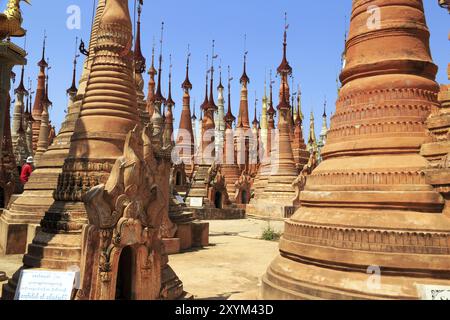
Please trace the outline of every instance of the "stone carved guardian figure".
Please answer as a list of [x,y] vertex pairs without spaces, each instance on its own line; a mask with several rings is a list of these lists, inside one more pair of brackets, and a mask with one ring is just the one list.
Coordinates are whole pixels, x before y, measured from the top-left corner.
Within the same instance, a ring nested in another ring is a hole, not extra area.
[[114,250],[128,246],[145,247],[147,251],[147,257],[141,268],[148,270],[154,270],[153,274],[159,273],[161,250],[161,229],[164,222],[166,198],[159,187],[156,175],[158,174],[157,161],[154,156],[151,143],[151,129],[148,125],[143,130],[136,126],[126,137],[123,156],[118,158],[106,183],[91,188],[83,198],[88,216],[89,224],[94,226],[100,232],[99,265],[100,278],[105,282],[109,282],[112,277],[113,266],[112,259]]

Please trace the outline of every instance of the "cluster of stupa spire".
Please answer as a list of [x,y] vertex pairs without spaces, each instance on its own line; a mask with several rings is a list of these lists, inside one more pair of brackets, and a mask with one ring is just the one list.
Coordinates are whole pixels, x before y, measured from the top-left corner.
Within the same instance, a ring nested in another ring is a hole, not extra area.
[[[259,100],[255,93],[253,121],[250,122],[249,102],[250,78],[247,72],[247,51],[243,58],[243,70],[240,79],[239,112],[235,116],[232,111],[231,72],[228,65],[227,89],[224,85],[222,65],[219,66],[218,86],[215,82],[215,61],[218,57],[215,51],[215,42],[212,43],[212,53],[206,57],[207,63],[205,78],[205,94],[198,118],[195,103],[191,106],[191,91],[193,87],[189,77],[190,71],[190,53],[188,48],[186,63],[186,76],[181,86],[183,93],[182,108],[177,136],[175,138],[174,108],[176,104],[172,96],[172,63],[170,58],[168,89],[168,97],[162,95],[163,47],[164,22],[161,27],[160,52],[156,61],[154,44],[152,51],[151,64],[148,70],[149,77],[147,98],[144,93],[145,81],[143,75],[146,70],[146,61],[141,48],[141,17],[142,9],[139,4],[133,54],[134,75],[138,104],[138,115],[143,123],[151,123],[155,139],[160,139],[163,147],[176,146],[180,150],[179,157],[186,166],[186,174],[192,177],[196,171],[196,165],[202,164],[210,166],[214,163],[220,163],[227,177],[228,194],[234,193],[237,180],[244,174],[257,181],[263,180],[264,170],[270,170],[274,151],[279,143],[281,117],[286,119],[286,132],[289,141],[288,156],[293,158],[295,170],[292,176],[298,175],[312,154],[321,162],[321,151],[325,144],[328,130],[327,125],[326,102],[324,109],[322,128],[318,140],[316,136],[313,111],[310,116],[309,137],[305,142],[304,133],[304,115],[302,109],[302,94],[300,85],[295,93],[292,68],[287,59],[287,24],[284,32],[282,61],[276,71],[280,77],[279,104],[274,105],[274,82],[271,70],[269,82],[265,81],[261,108],[258,107]],[[27,90],[24,84],[24,66],[22,70],[20,83],[15,92],[16,96],[11,131],[13,150],[17,166],[21,166],[29,156],[34,156],[37,163],[51,145],[56,135],[54,127],[49,119],[49,109],[52,105],[49,96],[49,64],[45,57],[46,47],[46,36],[44,36],[41,59],[38,63],[39,71],[36,89],[33,93],[30,80]],[[72,102],[77,94],[76,75],[77,54],[75,54],[72,82],[67,92]],[[288,84],[292,76],[292,85]]]
[[[36,92],[32,92],[31,81],[28,81],[28,90],[25,86],[24,81],[25,67],[22,66],[19,86],[14,90],[15,98],[15,102],[12,116],[11,131],[11,137],[13,150],[17,166],[21,167],[29,156],[33,156],[37,159],[45,152],[52,143],[56,135],[55,128],[51,123],[49,117],[49,113],[52,103],[49,97],[49,74],[50,67],[45,57],[46,41],[44,36],[42,52],[42,59],[38,62],[39,70]],[[75,68],[74,70],[74,78],[72,83],[72,87],[68,91],[76,89],[75,84]],[[33,94],[35,94],[33,103]]]

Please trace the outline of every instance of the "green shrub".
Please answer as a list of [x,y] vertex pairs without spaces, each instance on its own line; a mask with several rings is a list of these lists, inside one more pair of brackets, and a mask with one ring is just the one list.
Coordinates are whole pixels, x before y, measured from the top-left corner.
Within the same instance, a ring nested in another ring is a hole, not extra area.
[[281,233],[275,231],[270,225],[265,229],[264,230],[262,236],[262,240],[271,241],[277,241],[280,239],[281,235]]

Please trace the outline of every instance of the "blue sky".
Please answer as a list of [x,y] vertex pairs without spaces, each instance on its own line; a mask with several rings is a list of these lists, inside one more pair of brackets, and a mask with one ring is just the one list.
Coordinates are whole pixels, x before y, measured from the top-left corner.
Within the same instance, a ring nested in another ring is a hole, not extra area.
[[[349,23],[351,0],[316,1],[294,0],[245,0],[230,0],[222,2],[206,0],[185,1],[173,0],[144,0],[142,19],[142,31],[143,51],[149,66],[153,39],[159,40],[161,20],[165,22],[164,63],[163,67],[164,93],[167,94],[169,54],[172,54],[173,74],[173,95],[176,103],[175,116],[178,125],[182,99],[181,83],[184,79],[187,45],[191,47],[191,81],[194,87],[192,94],[198,105],[203,101],[206,54],[211,54],[211,40],[216,40],[216,52],[221,59],[226,79],[226,67],[230,65],[234,78],[232,90],[232,107],[236,115],[239,105],[239,79],[242,73],[244,46],[244,34],[247,34],[248,74],[251,80],[249,88],[250,112],[252,119],[255,89],[260,102],[263,92],[265,74],[279,65],[282,55],[282,42],[284,23],[284,12],[288,12],[288,59],[294,70],[294,81],[301,84],[303,95],[303,111],[308,119],[311,109],[315,112],[317,134],[320,130],[324,97],[327,97],[329,111],[334,111],[334,104],[337,95],[336,80],[340,70],[340,58],[344,45],[344,33]],[[88,41],[94,0],[32,0],[32,7],[23,3],[24,27],[28,30],[27,47],[29,53],[25,78],[31,77],[35,88],[38,69],[36,64],[40,60],[43,34],[46,28],[48,38],[47,55],[50,59],[50,99],[54,102],[50,117],[58,130],[64,117],[67,102],[66,89],[70,86],[75,38],[80,37]],[[439,7],[436,0],[424,0],[428,25],[431,32],[431,48],[434,61],[439,67],[437,82],[447,83],[447,68],[449,48],[448,33],[448,13]],[[71,5],[78,5],[81,9],[81,29],[70,30],[66,27],[67,9]],[[24,39],[15,39],[16,44],[24,45]],[[7,0],[0,0],[1,9],[5,7]],[[134,0],[130,0],[130,10],[133,11]],[[78,63],[78,76],[80,75],[82,63]],[[16,68],[16,73],[20,74],[20,69]]]

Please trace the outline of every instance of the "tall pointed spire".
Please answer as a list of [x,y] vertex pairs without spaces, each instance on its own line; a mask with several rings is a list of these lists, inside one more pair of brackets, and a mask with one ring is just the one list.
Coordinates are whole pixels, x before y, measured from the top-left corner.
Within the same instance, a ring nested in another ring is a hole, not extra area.
[[35,156],[35,162],[38,163],[39,159],[47,150],[49,146],[49,135],[51,126],[49,118],[49,108],[52,104],[49,98],[49,71],[51,67],[47,66],[47,71],[45,93],[44,98],[42,102],[42,109],[40,125],[38,138],[36,151]]
[[164,121],[165,109],[162,105],[165,103],[165,99],[162,93],[162,74],[163,52],[163,47],[164,25],[164,21],[161,24],[160,49],[159,59],[158,74],[158,80],[156,92],[153,98],[152,105],[154,110],[149,110],[152,114],[151,121],[153,125],[154,131],[153,135],[158,142],[162,143],[161,139],[163,138],[164,132]]
[[[44,106],[50,107],[52,104],[51,100],[49,98],[49,78],[48,73],[46,77],[46,82],[45,93],[44,98],[42,102]],[[48,68],[47,70],[49,70]],[[47,111],[48,113],[48,110]]]
[[258,99],[256,94],[256,90],[255,92],[255,96],[254,111],[254,118],[252,122],[253,128],[258,128],[259,124],[259,122],[257,118],[257,104],[259,100]]
[[14,90],[15,94],[16,94],[20,93],[24,95],[28,95],[28,91],[26,89],[24,85],[24,74],[25,66],[22,66],[21,71],[21,76],[19,86]]
[[219,84],[217,88],[218,89],[224,89],[224,87],[222,83],[222,67],[220,64],[219,69]]
[[134,52],[134,56],[135,72],[141,74],[145,72],[146,66],[146,60],[142,53],[141,46],[141,23],[142,5],[140,1],[137,9],[138,13],[138,17],[136,25],[136,36]]
[[259,152],[260,144],[260,122],[258,121],[257,106],[259,101],[256,90],[255,92],[254,109],[254,118],[252,122],[252,136],[250,140],[249,151],[249,162],[248,169],[249,169],[248,173],[253,176],[257,175],[258,169],[258,165],[260,162]]
[[303,131],[303,116],[301,110],[301,88],[298,84],[298,90],[296,94],[297,96],[297,107],[296,109],[293,102],[291,108],[295,109],[295,115],[293,124],[294,126],[294,138],[292,144],[293,153],[295,162],[299,173],[303,170],[304,166],[308,163],[310,156],[309,152],[307,151],[307,147],[304,140]]
[[301,97],[302,99],[302,93],[300,83],[298,86],[297,104],[297,112],[301,122],[303,123],[304,119],[304,115],[302,111],[302,102]]
[[196,108],[195,99],[194,100],[193,107],[193,111],[191,119],[193,120],[197,120],[196,112]]
[[215,132],[216,154],[220,160],[221,156],[222,157],[224,145],[225,134],[226,126],[224,116],[225,118],[225,104],[224,91],[224,87],[222,83],[222,66],[220,62],[219,69],[219,84],[217,87],[218,96],[217,103],[217,110],[214,114],[215,120]]
[[169,68],[169,82],[168,97],[165,102],[166,106],[174,107],[175,103],[172,98],[172,70],[171,55],[169,55],[169,59],[170,63]]
[[144,79],[142,74],[146,71],[146,60],[142,53],[141,46],[141,18],[143,1],[139,0],[137,8],[138,18],[136,24],[136,36],[133,55],[134,69],[134,77],[136,89],[139,116],[142,124],[147,125],[150,121],[150,117],[148,111],[147,104],[145,100],[144,87]]
[[272,70],[270,70],[270,83],[269,88],[270,86],[269,101],[269,105],[268,114],[272,119],[272,121],[276,113],[276,111],[273,106],[273,83],[274,83],[272,79]]
[[327,104],[327,100],[325,96],[324,103],[324,111],[322,117],[322,125],[319,140],[317,144],[318,148],[318,156],[320,161],[321,161],[322,149],[325,145],[326,143],[326,139],[328,131],[327,122],[327,114],[326,110]]
[[[266,212],[268,203],[272,206],[277,215],[282,216],[285,214],[287,208],[293,206],[293,200],[295,193],[292,187],[292,182],[297,178],[298,173],[294,159],[292,147],[293,135],[291,123],[292,116],[291,116],[288,93],[289,93],[287,78],[291,70],[285,60],[278,69],[278,72],[281,76],[280,95],[280,100],[277,109],[279,110],[278,125],[278,137],[277,142],[272,146],[270,170],[270,174],[267,184],[262,195],[262,201],[259,205],[259,214]],[[286,44],[286,36],[287,24],[285,27],[285,39],[284,43]]]
[[234,121],[236,120],[235,116],[232,114],[231,101],[231,81],[234,79],[231,77],[231,73],[230,66],[228,66],[228,105],[227,112],[225,116],[226,129],[232,129]]
[[[291,101],[290,105],[292,117],[292,123],[295,123],[295,120],[297,116],[297,110],[295,107],[295,98],[298,93],[297,92],[292,92],[291,97]],[[295,86],[294,85],[294,76],[292,76],[291,79],[291,85],[292,91],[294,91]]]
[[248,89],[247,87],[250,82],[250,80],[247,74],[246,68],[247,62],[247,56],[248,52],[245,50],[244,55],[243,73],[240,79],[241,87],[240,103],[239,110],[237,128],[242,128],[246,129],[250,128],[250,124],[248,108]]
[[310,127],[309,131],[308,148],[308,152],[309,150],[311,154],[312,150],[317,151],[317,146],[315,128],[315,123],[314,114],[313,110],[311,110],[310,117]]
[[42,50],[42,57],[40,61],[38,62],[38,66],[42,68],[46,68],[48,65],[45,59],[46,47],[46,43],[47,37],[46,32],[44,29],[44,34]]
[[285,112],[284,116],[286,116],[286,120],[291,117],[289,109],[289,102],[288,98],[286,94],[286,82],[284,81],[282,81],[282,86],[280,90],[281,96],[281,100],[280,100],[278,105],[277,108],[280,112],[280,114],[283,112]]
[[[72,82],[71,87],[65,92],[70,95],[74,95],[76,94],[78,90],[76,86],[76,74],[77,58],[80,56],[76,53],[78,52],[75,52],[73,63],[73,71]],[[76,37],[76,42],[75,47],[77,48],[78,37],[77,39]]]
[[190,49],[190,48],[188,45],[188,50],[186,66],[186,76],[184,81],[181,86],[184,91],[188,91],[192,90],[192,85],[189,78],[190,57],[191,56]]
[[[195,105],[194,110],[192,117],[191,118],[190,97],[190,90],[192,90],[192,85],[189,79],[189,71],[190,57],[191,55],[189,46],[188,46],[186,66],[186,76],[184,81],[181,86],[184,92],[183,99],[183,106],[180,118],[179,130],[179,134],[177,138],[177,147],[182,147],[180,157],[186,166],[186,172],[190,172],[193,168],[192,157],[195,151],[195,136],[196,132],[194,132],[196,126]],[[185,150],[189,150],[188,154],[185,154]]]
[[173,107],[176,105],[172,98],[172,58],[169,54],[169,85],[168,98],[165,100],[166,112],[164,115],[164,133],[163,142],[164,146],[174,145],[173,134]]
[[281,76],[281,82],[279,96],[280,103],[279,107],[287,108],[289,112],[287,120],[288,122],[288,128],[290,136],[292,142],[294,137],[294,132],[293,127],[294,127],[292,111],[290,108],[290,90],[289,86],[288,77],[292,75],[292,68],[289,64],[287,57],[287,31],[289,27],[287,20],[287,13],[285,13],[285,24],[284,28],[283,49],[283,57],[281,63],[277,69],[277,73]]
[[152,116],[154,111],[155,89],[156,86],[155,77],[158,73],[154,66],[155,54],[155,44],[153,40],[152,53],[152,61],[151,66],[148,72],[150,76],[149,82],[148,85],[147,106],[147,112],[149,113],[150,117]]
[[32,111],[33,117],[33,152],[35,152],[37,148],[37,143],[39,136],[41,114],[43,110],[43,102],[45,98],[46,84],[46,77],[45,72],[48,67],[47,61],[45,60],[47,36],[44,30],[44,34],[42,50],[42,57],[38,64],[40,70],[39,71],[36,90],[34,103]]
[[287,13],[285,13],[285,28],[284,32],[283,51],[283,56],[282,61],[277,70],[280,75],[291,75],[292,73],[292,68],[289,64],[288,60],[287,59],[287,31],[289,27],[287,23]]
[[162,22],[161,27],[160,49],[159,61],[158,74],[158,80],[157,87],[154,99],[156,100],[154,101],[161,104],[163,103],[165,99],[162,94],[161,90],[162,79],[161,81],[162,73],[163,51],[163,44],[164,26],[164,22]]
[[214,87],[214,70],[215,72],[214,65],[214,60],[218,57],[215,53],[215,40],[213,40],[212,43],[212,53],[211,64],[210,75],[211,73],[210,80],[210,85],[209,104],[208,106],[210,110],[214,112],[215,111],[217,110],[217,107],[214,100],[214,95],[213,91]]
[[203,117],[203,113],[207,110],[208,104],[208,92],[209,68],[209,57],[210,56],[206,55],[206,72],[205,91],[205,97],[204,101],[201,105],[200,108],[201,118]]
[[264,88],[264,94],[262,100],[262,112],[260,124],[261,125],[263,140],[263,144],[265,145],[266,144],[267,136],[267,131],[268,121],[267,116],[268,106],[267,87],[267,71],[265,71]]
[[155,68],[155,44],[153,41],[152,50],[152,61],[150,69],[149,68],[148,74],[154,78],[154,77],[157,73],[157,70]]
[[[205,164],[211,164],[216,158],[216,148],[212,148],[213,150],[208,154],[204,154],[207,150],[207,146],[213,144],[215,147],[215,129],[216,127],[214,119],[214,113],[217,109],[217,106],[215,105],[213,91],[214,87],[214,60],[218,57],[215,53],[215,42],[213,39],[212,44],[212,48],[211,67],[209,71],[211,74],[209,92],[209,101],[207,95],[208,90],[206,90],[205,102],[201,105],[204,111],[204,116],[202,124],[202,143],[201,148],[202,162]],[[208,58],[207,61],[208,64]]]

